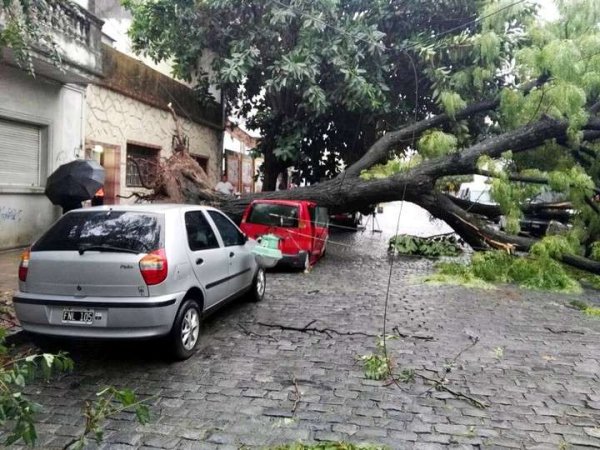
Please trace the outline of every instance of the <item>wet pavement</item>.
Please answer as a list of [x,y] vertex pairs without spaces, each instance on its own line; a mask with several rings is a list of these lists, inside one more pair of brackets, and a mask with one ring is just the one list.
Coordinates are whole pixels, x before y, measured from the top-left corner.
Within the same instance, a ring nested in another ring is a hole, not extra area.
[[[600,321],[567,306],[574,297],[522,290],[508,286],[489,291],[425,284],[422,278],[433,271],[433,263],[425,259],[405,258],[395,260],[391,271],[390,294],[386,314],[385,303],[390,266],[386,251],[386,240],[395,226],[394,208],[379,219],[383,233],[333,233],[326,257],[308,273],[278,271],[269,273],[266,297],[260,304],[237,302],[205,321],[200,351],[186,362],[166,362],[157,343],[82,343],[67,345],[75,360],[75,372],[56,381],[31,387],[32,399],[44,405],[45,412],[39,415],[39,445],[44,448],[60,448],[82,430],[82,403],[107,385],[134,388],[141,397],[151,396],[152,423],[144,426],[137,424],[132,414],[123,414],[106,422],[104,449],[155,448],[224,449],[257,448],[288,442],[338,440],[384,444],[394,449],[481,448],[600,448]],[[418,373],[414,381],[393,384],[366,379],[359,356],[376,351],[376,336],[382,334],[386,315],[385,332],[399,337],[388,341],[388,351],[397,373],[410,369]],[[436,223],[428,231],[404,211],[400,227],[413,228],[426,235],[445,231]],[[447,390],[437,390],[423,378],[442,379]],[[282,330],[278,325],[286,327],[327,329],[321,332]],[[477,400],[488,407],[478,408],[469,399]]]

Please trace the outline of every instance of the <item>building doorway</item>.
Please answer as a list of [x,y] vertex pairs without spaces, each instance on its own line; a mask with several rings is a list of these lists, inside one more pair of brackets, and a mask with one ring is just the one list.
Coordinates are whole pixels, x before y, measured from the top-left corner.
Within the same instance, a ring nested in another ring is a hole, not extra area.
[[85,153],[85,159],[90,159],[95,160],[103,166],[105,170],[104,198],[102,203],[110,205],[119,204],[120,182],[120,171],[121,151],[119,145],[108,144],[90,140],[86,140]]

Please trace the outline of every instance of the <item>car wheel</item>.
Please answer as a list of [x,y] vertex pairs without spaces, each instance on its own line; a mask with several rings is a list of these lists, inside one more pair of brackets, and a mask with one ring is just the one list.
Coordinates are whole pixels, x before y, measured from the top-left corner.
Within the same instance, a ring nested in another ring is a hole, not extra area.
[[259,267],[253,281],[250,293],[248,299],[253,302],[257,302],[261,301],[264,297],[265,292],[266,288],[266,276],[264,268]]
[[200,339],[201,317],[201,312],[197,302],[192,299],[185,300],[176,317],[170,336],[172,356],[180,361],[188,358],[194,353]]

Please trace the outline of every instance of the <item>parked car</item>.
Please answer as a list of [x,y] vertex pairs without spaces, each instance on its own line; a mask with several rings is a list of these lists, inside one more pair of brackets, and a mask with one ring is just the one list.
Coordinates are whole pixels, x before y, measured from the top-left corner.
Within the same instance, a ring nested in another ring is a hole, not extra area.
[[246,209],[243,215],[240,227],[249,237],[256,239],[265,234],[272,233],[280,238],[279,245],[283,257],[280,263],[306,270],[325,254],[329,232],[328,228],[329,220],[327,209],[309,201],[267,200],[254,200]]
[[[575,214],[575,211],[570,203],[566,199],[564,194],[554,192],[550,191],[546,191],[528,200],[529,207],[524,213],[522,218],[519,222],[521,232],[520,234],[539,238],[545,236],[550,225],[554,223],[555,227],[560,227],[567,230],[570,226],[570,223]],[[501,229],[505,229],[503,216],[500,220]]]
[[356,231],[361,224],[362,218],[362,213],[355,211],[357,212],[345,213],[341,213],[330,215],[330,222],[331,226],[336,228],[342,230]]
[[13,297],[17,316],[25,331],[45,335],[85,338],[143,338],[166,337],[176,358],[185,359],[192,355],[198,343],[202,317],[228,301],[246,294],[254,301],[260,301],[264,296],[266,281],[264,270],[258,266],[251,251],[257,242],[248,239],[230,219],[215,208],[165,204],[153,205],[98,207],[75,210],[64,215],[23,255],[19,268],[19,289]]

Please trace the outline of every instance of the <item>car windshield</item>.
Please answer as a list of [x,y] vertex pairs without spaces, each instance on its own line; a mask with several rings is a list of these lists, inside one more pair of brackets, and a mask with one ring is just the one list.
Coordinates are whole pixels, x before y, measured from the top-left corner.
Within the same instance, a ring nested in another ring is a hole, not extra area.
[[247,220],[247,222],[257,224],[277,227],[296,228],[298,227],[298,207],[296,206],[268,203],[258,203],[254,204]]
[[32,246],[32,251],[78,251],[82,249],[103,248],[107,250],[111,247],[115,249],[144,253],[161,248],[162,221],[162,215],[124,211],[105,211],[73,212],[65,215]]

